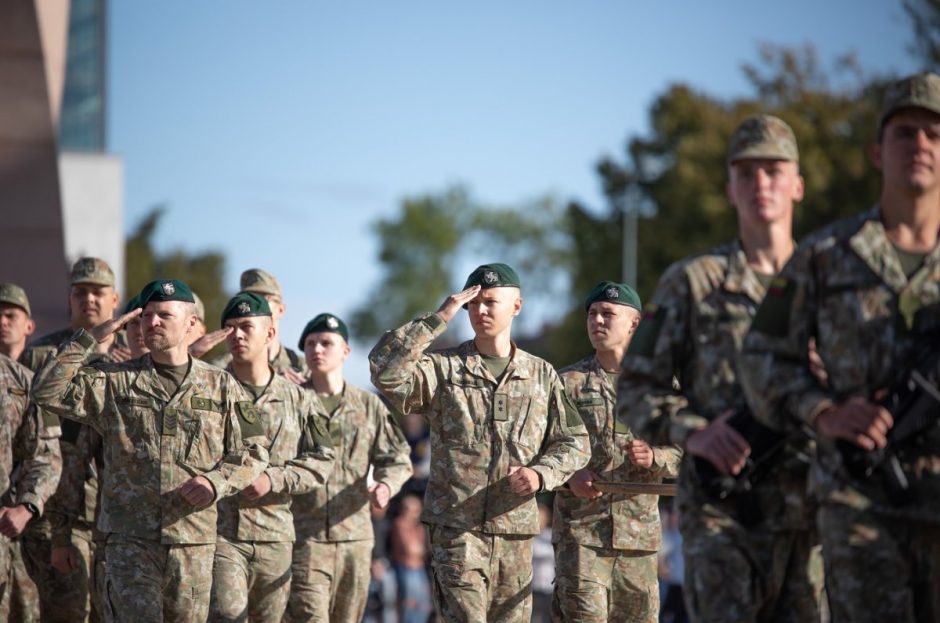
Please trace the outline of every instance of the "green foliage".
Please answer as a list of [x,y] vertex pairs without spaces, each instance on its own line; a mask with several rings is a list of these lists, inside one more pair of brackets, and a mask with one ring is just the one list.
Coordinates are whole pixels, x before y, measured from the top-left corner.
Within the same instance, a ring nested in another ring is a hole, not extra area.
[[126,264],[125,290],[127,299],[140,291],[151,280],[165,278],[174,278],[184,280],[203,301],[206,309],[207,326],[210,331],[216,328],[223,308],[230,297],[222,288],[226,257],[219,251],[208,251],[194,254],[178,249],[165,254],[157,252],[153,244],[153,237],[166,210],[166,206],[156,206],[142,218],[139,224],[127,239],[125,248]]

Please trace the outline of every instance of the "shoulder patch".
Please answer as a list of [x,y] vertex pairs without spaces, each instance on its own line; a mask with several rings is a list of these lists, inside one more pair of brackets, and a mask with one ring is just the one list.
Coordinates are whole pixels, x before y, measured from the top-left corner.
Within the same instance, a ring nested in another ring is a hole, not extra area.
[[667,313],[667,308],[650,303],[645,309],[640,322],[628,348],[628,354],[646,357],[652,356]]
[[785,337],[789,330],[791,309],[796,285],[792,280],[778,276],[773,279],[762,302],[758,308],[751,326],[753,330],[774,337]]
[[204,410],[222,413],[222,404],[220,401],[216,401],[206,398],[193,396],[191,399],[191,408],[195,410]]
[[565,419],[565,429],[581,428],[585,427],[578,411],[577,407],[573,404],[571,399],[567,392],[562,391],[563,399],[563,407],[565,411],[564,417]]
[[239,423],[243,440],[251,437],[264,435],[264,431],[259,419],[257,410],[251,402],[247,401],[240,401],[235,403],[236,411],[239,418]]

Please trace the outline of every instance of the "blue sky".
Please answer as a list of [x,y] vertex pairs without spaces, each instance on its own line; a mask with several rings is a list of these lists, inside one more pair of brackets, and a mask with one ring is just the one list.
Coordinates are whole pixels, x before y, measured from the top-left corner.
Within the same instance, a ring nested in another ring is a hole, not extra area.
[[[621,155],[626,137],[646,129],[648,105],[671,83],[681,81],[720,97],[749,94],[740,64],[756,60],[758,44],[815,45],[824,63],[851,50],[869,72],[908,72],[918,68],[907,52],[911,29],[895,0],[790,0],[786,3],[661,1],[446,3],[435,2],[329,3],[296,0],[266,3],[237,0],[190,2],[167,0],[160,2],[110,2],[109,149],[125,158],[126,222],[129,230],[152,205],[165,202],[170,207],[157,241],[161,248],[221,249],[229,259],[226,287],[235,291],[241,269],[258,266],[277,274],[284,288],[289,311],[282,324],[283,341],[292,345],[307,319],[324,310],[348,317],[380,276],[371,222],[394,214],[402,197],[441,190],[454,183],[465,183],[478,199],[509,205],[547,194],[603,207],[594,164],[604,154]],[[367,383],[364,356],[370,345],[358,345],[347,369],[352,382]]]

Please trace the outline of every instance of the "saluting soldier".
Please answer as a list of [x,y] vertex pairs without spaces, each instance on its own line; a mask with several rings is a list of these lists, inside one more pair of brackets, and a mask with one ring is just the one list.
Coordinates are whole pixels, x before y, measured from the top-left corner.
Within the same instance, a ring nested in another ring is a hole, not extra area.
[[268,360],[268,346],[276,337],[267,299],[255,293],[243,292],[232,298],[222,312],[222,326],[230,328],[226,343],[233,358],[228,369],[251,397],[268,444],[269,465],[242,493],[219,501],[219,535],[215,553],[212,610],[211,620],[229,622],[281,623],[290,591],[292,550],[295,534],[291,509],[292,496],[309,492],[324,485],[333,466],[332,444],[325,430],[316,396],[275,373]]
[[[512,321],[522,310],[521,284],[516,272],[505,263],[483,264],[470,274],[461,292],[449,296],[435,313],[426,314],[396,330],[387,332],[370,353],[371,379],[397,410],[425,415],[431,430],[431,462],[422,520],[430,526],[434,605],[443,621],[475,621],[527,622],[531,619],[532,538],[540,531],[535,493],[557,489],[586,464],[590,455],[587,433],[575,407],[567,397],[561,379],[549,363],[518,349],[511,339]],[[462,306],[468,309],[475,338],[454,348],[429,352],[430,344],[443,332]]]
[[[882,405],[891,393],[904,392],[914,368],[937,387],[940,313],[940,75],[924,72],[895,82],[886,92],[872,157],[882,179],[880,200],[874,208],[819,230],[806,238],[772,287],[755,318],[742,359],[742,382],[759,419],[782,432],[809,425],[819,434],[812,481],[814,492],[821,501],[818,521],[827,571],[827,591],[834,621],[925,622],[940,620],[940,433],[937,423],[940,406],[936,398],[927,400],[920,425],[906,430],[918,415]],[[886,460],[867,477],[859,457],[884,446],[897,460],[893,476]],[[813,337],[828,374],[828,385],[821,384],[809,370],[807,344]]]
[[[87,424],[101,434],[105,466],[98,526],[106,535],[106,619],[110,621],[204,621],[208,614],[217,521],[216,501],[250,486],[266,467],[265,438],[254,405],[232,375],[191,357],[187,352],[188,334],[197,323],[190,287],[178,280],[153,281],[140,293],[141,308],[87,330],[81,329],[63,344],[43,368],[33,390],[33,399],[41,409]],[[149,355],[124,363],[86,362],[88,354],[111,338],[126,322],[140,317]]]
[[791,128],[777,116],[761,115],[745,119],[732,134],[728,155],[728,199],[737,212],[738,239],[672,265],[664,273],[624,358],[618,394],[618,415],[640,437],[652,443],[674,443],[686,451],[680,470],[678,498],[686,577],[683,588],[691,620],[699,622],[816,621],[822,585],[822,564],[806,492],[807,467],[799,458],[806,444],[799,436],[778,453],[750,491],[721,485],[722,477],[740,475],[752,447],[735,425],[749,411],[739,381],[738,357],[745,334],[773,278],[793,252],[792,223],[794,204],[803,198],[804,184],[799,172],[797,143]]
[[632,435],[628,428],[616,420],[616,390],[620,372],[620,363],[639,322],[642,306],[639,294],[630,285],[603,280],[592,289],[585,301],[588,336],[595,353],[559,371],[567,393],[577,407],[590,437],[592,456],[587,466],[577,471],[554,496],[553,539],[555,546],[555,586],[553,603],[554,621],[657,623],[659,615],[659,592],[656,555],[661,543],[661,527],[657,495],[604,494],[593,487],[598,480],[633,483],[658,483],[677,476],[681,453],[675,446],[653,447]]
[[293,556],[291,595],[288,610],[288,619],[293,622],[326,621],[333,623],[359,623],[365,611],[374,542],[370,508],[385,509],[390,499],[413,474],[409,447],[401,430],[377,395],[351,385],[343,379],[343,365],[350,352],[348,328],[336,315],[325,313],[315,317],[305,326],[298,344],[304,353],[311,375],[304,387],[322,403],[336,459],[326,485],[294,498],[294,522],[297,538]]

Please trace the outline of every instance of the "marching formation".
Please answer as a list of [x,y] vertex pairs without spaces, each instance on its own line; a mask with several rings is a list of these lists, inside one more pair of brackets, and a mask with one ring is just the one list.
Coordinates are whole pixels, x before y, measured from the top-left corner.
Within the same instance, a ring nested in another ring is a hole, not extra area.
[[[537,496],[553,493],[552,538],[555,566],[552,620],[659,622],[660,496],[675,493],[682,535],[686,616],[693,622],[939,621],[940,615],[940,76],[925,72],[899,81],[888,90],[871,154],[883,180],[878,205],[793,242],[794,209],[805,195],[797,139],[785,121],[765,114],[744,119],[729,139],[727,195],[737,214],[737,239],[673,264],[646,303],[629,284],[603,280],[585,297],[586,331],[594,354],[559,370],[515,346],[512,322],[523,310],[523,282],[510,265],[482,264],[435,310],[385,334],[368,354],[374,392],[347,384],[342,373],[351,340],[346,324],[334,314],[318,314],[304,327],[295,352],[282,343],[278,322],[285,310],[281,288],[272,274],[251,268],[211,332],[197,296],[180,279],[153,280],[120,309],[112,271],[100,258],[82,258],[71,268],[69,327],[26,344],[34,330],[27,293],[14,283],[0,284],[0,490],[0,621],[319,621],[359,623],[365,613],[373,547],[372,513],[384,511],[414,473],[401,417],[420,416],[429,428],[430,464],[420,521],[427,527],[432,600],[438,621],[527,623],[532,617],[533,539],[541,531]],[[431,348],[464,308],[474,337],[454,348]],[[213,346],[225,341],[225,357],[204,361]]]

